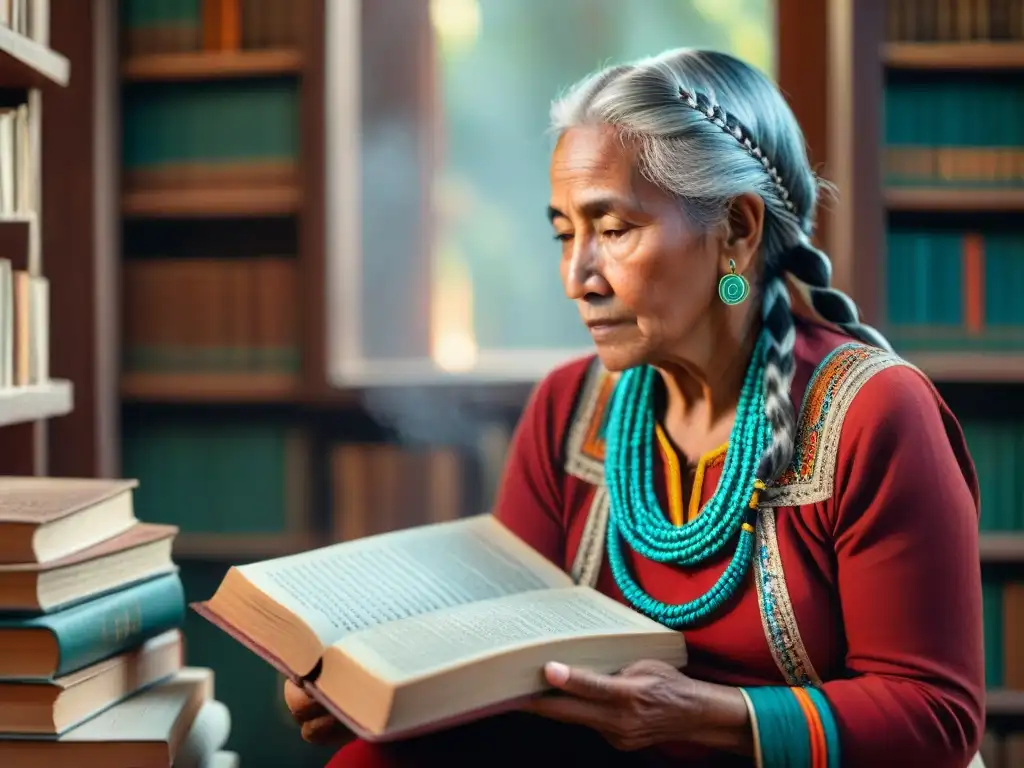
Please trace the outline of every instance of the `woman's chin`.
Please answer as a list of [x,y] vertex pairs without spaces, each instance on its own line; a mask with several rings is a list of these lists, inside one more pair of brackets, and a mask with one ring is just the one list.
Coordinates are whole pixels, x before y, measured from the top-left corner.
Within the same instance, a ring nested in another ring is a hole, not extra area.
[[597,356],[606,370],[613,373],[624,371],[645,364],[646,357],[642,350],[638,349],[632,345],[599,344],[596,347]]

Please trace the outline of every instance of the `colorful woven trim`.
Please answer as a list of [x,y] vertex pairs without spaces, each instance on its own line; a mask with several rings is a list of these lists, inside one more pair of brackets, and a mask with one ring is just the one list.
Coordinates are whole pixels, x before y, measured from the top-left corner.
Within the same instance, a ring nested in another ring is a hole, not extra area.
[[808,687],[767,686],[741,689],[750,715],[754,740],[755,761],[758,768],[840,768],[840,748],[838,730],[831,708],[820,689]]
[[794,456],[789,468],[767,489],[762,506],[771,507],[797,506],[824,501],[831,497],[834,487],[839,441],[845,416],[862,386],[875,374],[891,366],[900,365],[912,366],[893,353],[856,342],[840,345],[825,357],[815,370],[807,386],[799,412]]
[[595,485],[602,485],[604,481],[604,467],[605,449],[604,430],[607,414],[607,409],[617,378],[605,370],[595,358],[586,373],[570,423],[567,436],[565,469],[567,473]]
[[802,639],[788,587],[778,542],[774,509],[760,509],[756,523],[756,533],[754,567],[754,582],[757,593],[763,629],[773,657],[787,684],[793,686],[815,685],[821,682]]

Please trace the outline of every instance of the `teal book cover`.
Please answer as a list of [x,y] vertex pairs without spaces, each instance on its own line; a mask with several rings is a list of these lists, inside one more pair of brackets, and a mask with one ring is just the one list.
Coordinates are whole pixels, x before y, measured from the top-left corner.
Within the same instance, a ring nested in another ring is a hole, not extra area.
[[[180,576],[175,571],[51,614],[26,618],[0,618],[0,680],[49,680],[73,672],[134,647],[146,640],[170,629],[180,627],[184,620],[185,598]],[[25,646],[24,632],[40,633],[48,633],[56,648],[56,657],[47,675],[26,675],[24,661],[19,665],[18,652],[13,649]]]

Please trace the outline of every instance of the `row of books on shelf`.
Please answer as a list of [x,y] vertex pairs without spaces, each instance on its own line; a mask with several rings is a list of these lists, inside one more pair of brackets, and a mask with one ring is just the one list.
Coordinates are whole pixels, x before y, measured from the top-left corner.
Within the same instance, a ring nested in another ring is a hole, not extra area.
[[984,762],[984,768],[1019,768],[1024,765],[1024,734],[1016,732],[1002,733],[991,730],[985,734],[981,749],[981,755]]
[[186,608],[182,583],[171,555],[177,528],[138,522],[132,500],[136,482],[87,479],[0,477],[0,764],[45,768],[56,765],[146,765],[189,768],[238,766],[237,756],[221,751],[230,734],[230,711],[215,699],[213,671],[184,665],[185,648],[181,631]]
[[[311,527],[309,478],[313,476],[311,441],[304,431],[274,424],[220,419],[216,420],[126,420],[123,441],[123,472],[141,481],[136,500],[146,519],[174,524],[187,534],[273,535],[308,531]],[[347,540],[414,525],[444,521],[483,510],[495,491],[507,451],[509,431],[502,426],[482,431],[476,447],[351,442],[331,447],[326,468],[330,486],[331,538]]]
[[[912,79],[890,77],[884,89],[884,180],[890,186],[982,187],[1011,188],[1024,184],[1024,79],[994,79],[990,73],[953,77],[942,75],[915,73]],[[971,106],[984,104],[982,114]]]
[[0,0],[0,26],[6,27],[21,35],[35,39],[39,39],[45,35],[49,28],[49,10],[50,0]]
[[1024,691],[1024,583],[1001,575],[986,574],[983,579],[983,602],[986,672],[986,686],[990,689],[996,689]]
[[125,190],[183,187],[240,185],[283,186],[296,183],[299,123],[299,88],[296,79],[288,77],[232,79],[179,83],[133,83],[123,89],[122,120],[122,156]]
[[256,420],[177,419],[155,420],[125,419],[122,440],[123,474],[140,479],[136,503],[144,519],[176,525],[185,533],[279,534],[308,528],[309,483],[312,476],[310,439],[303,431],[272,423],[261,423]]
[[1024,306],[1019,298],[1019,286],[1024,284],[1024,230],[963,231],[941,226],[922,227],[892,223],[887,234],[885,266],[888,332],[899,350],[956,349],[996,351],[1013,351],[1024,349]]
[[980,528],[984,532],[1024,533],[1024,478],[1019,469],[1024,466],[1024,422],[1010,418],[996,420],[962,419],[961,423],[978,475],[980,494],[982,499]]
[[299,43],[301,13],[294,0],[159,0],[121,0],[121,22],[125,32],[124,41],[126,53],[131,56],[198,51],[229,51],[294,47]]
[[331,465],[332,493],[332,525],[336,536],[343,540],[352,540],[407,527],[457,519],[473,511],[467,501],[466,468],[462,457],[453,449],[441,447],[410,448],[388,444],[368,445],[350,444],[337,446],[332,452]]
[[47,277],[29,272],[30,227],[34,226],[34,222],[0,222],[0,388],[46,383],[49,379],[49,321],[50,287]]
[[1017,0],[886,0],[886,36],[889,41],[912,42],[959,42],[1024,40],[1024,6]]
[[124,366],[127,371],[226,372],[266,371],[295,374],[299,372],[299,308],[298,262],[292,257],[259,257],[250,259],[160,259],[128,260],[123,269],[124,311]]
[[10,106],[0,106],[0,388],[44,383],[49,377],[49,282],[43,275],[33,273],[30,255],[36,221],[33,217],[37,182],[31,157],[32,113],[28,104],[21,103]]
[[27,103],[0,107],[0,219],[19,217],[28,218],[34,210],[34,174],[31,163],[31,133],[30,122],[34,119]]

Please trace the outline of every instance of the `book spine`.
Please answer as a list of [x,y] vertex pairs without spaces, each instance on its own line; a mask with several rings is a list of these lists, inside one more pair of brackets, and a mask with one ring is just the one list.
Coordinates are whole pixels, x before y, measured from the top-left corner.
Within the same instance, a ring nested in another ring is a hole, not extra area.
[[144,641],[170,629],[180,627],[184,621],[185,599],[183,587],[179,575],[175,573],[154,579],[72,609],[49,615],[45,620],[30,623],[48,627],[57,639],[59,650],[59,662],[54,677],[70,673],[139,645]]

